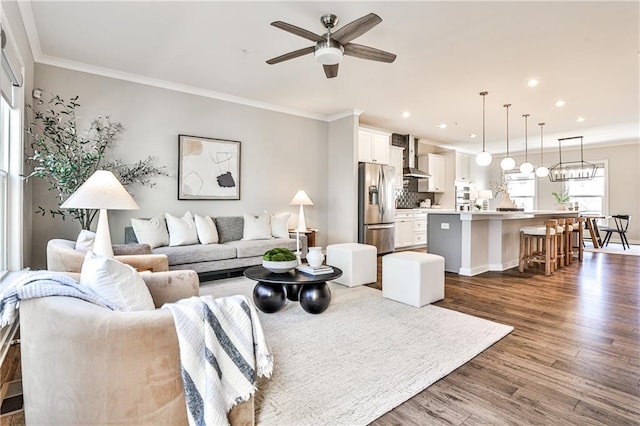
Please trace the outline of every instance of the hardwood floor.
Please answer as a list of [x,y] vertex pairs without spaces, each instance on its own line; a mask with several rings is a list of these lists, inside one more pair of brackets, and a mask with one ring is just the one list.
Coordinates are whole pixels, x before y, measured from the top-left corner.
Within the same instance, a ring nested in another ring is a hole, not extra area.
[[640,425],[640,257],[597,253],[585,253],[583,264],[575,263],[546,278],[543,274],[521,273],[514,269],[500,273],[486,273],[472,278],[446,273],[445,299],[436,305],[514,326],[513,332],[466,364],[398,407],[375,421],[373,425],[478,424],[581,424]]
[[[547,278],[541,273],[519,273],[514,269],[500,273],[487,273],[472,278],[446,273],[445,299],[436,305],[514,326],[513,332],[466,364],[417,395],[375,421],[374,426],[442,424],[468,425],[487,424],[577,424],[640,425],[640,257],[597,253],[585,253],[584,261],[558,270]],[[18,415],[3,418],[2,424],[24,424],[23,416]],[[380,266],[378,266],[378,282],[370,286],[381,289]],[[3,366],[20,374],[19,368],[9,366]]]

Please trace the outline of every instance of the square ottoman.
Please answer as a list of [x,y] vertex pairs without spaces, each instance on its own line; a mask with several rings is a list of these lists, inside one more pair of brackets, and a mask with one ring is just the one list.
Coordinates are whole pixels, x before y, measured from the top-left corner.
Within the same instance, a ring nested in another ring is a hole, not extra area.
[[444,298],[444,258],[438,255],[408,251],[389,254],[384,256],[382,260],[382,289],[383,297],[418,307],[426,305]]
[[376,282],[377,278],[377,250],[375,246],[356,243],[344,243],[328,245],[326,251],[326,264],[340,268],[343,272],[342,276],[332,281],[350,287]]

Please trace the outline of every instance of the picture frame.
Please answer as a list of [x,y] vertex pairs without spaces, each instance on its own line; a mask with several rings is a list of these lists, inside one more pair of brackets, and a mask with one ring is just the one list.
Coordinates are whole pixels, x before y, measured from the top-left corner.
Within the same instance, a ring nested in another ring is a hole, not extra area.
[[179,135],[178,193],[178,200],[240,200],[240,158],[241,153],[239,141],[184,135]]

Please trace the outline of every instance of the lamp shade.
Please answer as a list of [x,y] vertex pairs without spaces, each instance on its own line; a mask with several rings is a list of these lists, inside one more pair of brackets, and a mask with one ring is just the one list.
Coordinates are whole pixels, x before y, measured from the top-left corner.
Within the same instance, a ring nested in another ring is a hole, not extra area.
[[301,190],[299,190],[294,196],[290,202],[291,205],[313,205],[312,201],[306,193],[305,191]]
[[132,210],[139,209],[138,205],[112,172],[105,170],[98,170],[73,193],[60,207],[65,208],[102,209],[117,210]]
[[481,199],[486,200],[493,199],[493,192],[490,190],[479,190],[478,193],[478,198]]

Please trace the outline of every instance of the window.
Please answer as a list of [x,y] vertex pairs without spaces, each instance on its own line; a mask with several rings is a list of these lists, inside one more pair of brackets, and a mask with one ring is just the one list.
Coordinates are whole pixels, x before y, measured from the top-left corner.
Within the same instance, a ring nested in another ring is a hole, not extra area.
[[606,162],[595,163],[598,168],[593,179],[588,180],[566,181],[564,188],[568,193],[571,202],[578,202],[581,214],[602,216],[606,215],[606,207],[605,192],[606,184]]
[[8,251],[7,240],[8,206],[8,178],[9,158],[8,160],[9,148],[10,108],[8,103],[3,96],[0,96],[0,273],[7,270],[7,255]]
[[505,180],[507,183],[509,195],[512,201],[516,203],[517,207],[522,208],[526,211],[530,211],[534,210],[534,206],[536,183],[536,178],[534,173],[505,172]]

